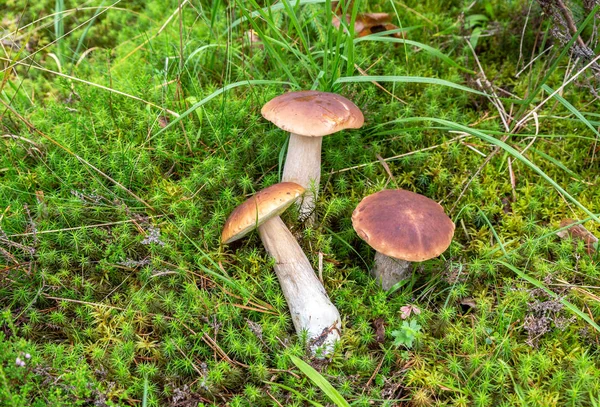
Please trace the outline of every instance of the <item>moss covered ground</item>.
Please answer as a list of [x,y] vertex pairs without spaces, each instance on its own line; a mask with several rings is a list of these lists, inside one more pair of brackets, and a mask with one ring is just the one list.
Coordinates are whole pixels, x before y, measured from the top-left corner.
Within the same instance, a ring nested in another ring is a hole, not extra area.
[[[0,405],[13,406],[165,406],[282,406],[333,405],[314,377],[299,370],[290,355],[306,360],[351,406],[600,406],[600,258],[590,240],[556,236],[565,218],[579,221],[590,233],[600,236],[600,178],[596,81],[591,61],[571,53],[569,39],[555,37],[556,22],[543,16],[537,1],[359,1],[341,5],[345,13],[390,12],[397,36],[360,37],[332,27],[331,1],[270,2],[242,1],[89,1],[84,3],[8,0],[1,5],[0,97]],[[284,91],[312,88],[337,92],[353,100],[365,114],[365,126],[324,139],[321,189],[314,226],[297,222],[293,211],[282,216],[317,270],[321,256],[323,283],[343,318],[343,338],[329,360],[314,360],[296,334],[272,264],[256,234],[229,246],[220,246],[220,231],[229,213],[252,193],[279,181],[287,135],[261,117],[260,106]],[[391,293],[380,290],[368,273],[374,253],[353,231],[350,214],[364,196],[385,188],[404,188],[440,202],[457,226],[454,241],[441,257],[416,265],[414,276]],[[594,46],[596,21],[575,1],[572,12],[584,39]]]

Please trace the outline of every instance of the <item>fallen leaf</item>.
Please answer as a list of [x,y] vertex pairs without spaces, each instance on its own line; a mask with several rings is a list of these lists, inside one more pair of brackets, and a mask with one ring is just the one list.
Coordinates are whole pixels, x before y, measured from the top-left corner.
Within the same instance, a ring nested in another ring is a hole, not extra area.
[[510,199],[506,197],[505,197],[501,200],[503,208],[503,212],[506,214],[508,214],[512,212],[512,207]]
[[169,118],[165,116],[159,116],[158,119],[158,123],[160,128],[165,128],[169,123]]
[[[392,24],[391,25],[392,16],[387,13],[359,13],[356,17],[354,25],[354,32],[357,37],[363,37],[368,35],[385,31],[394,30],[400,28]],[[332,19],[332,23],[334,27],[339,29],[341,22],[341,16],[335,15]],[[405,37],[404,33],[395,33],[390,35],[397,38],[403,38]],[[351,15],[345,15],[346,24],[350,24],[351,20]]]
[[373,321],[373,324],[375,328],[376,342],[379,343],[384,343],[385,341],[385,330],[384,319],[382,318],[378,318]]
[[[598,238],[591,233],[581,224],[577,224],[572,226],[565,230],[560,231],[556,233],[561,239],[569,238],[573,239],[575,246],[579,240],[583,241],[588,255],[594,254],[597,250]],[[577,222],[572,219],[563,219],[560,224],[560,229]]]
[[472,298],[465,298],[461,300],[460,304],[470,308],[476,308],[477,306],[475,300]]

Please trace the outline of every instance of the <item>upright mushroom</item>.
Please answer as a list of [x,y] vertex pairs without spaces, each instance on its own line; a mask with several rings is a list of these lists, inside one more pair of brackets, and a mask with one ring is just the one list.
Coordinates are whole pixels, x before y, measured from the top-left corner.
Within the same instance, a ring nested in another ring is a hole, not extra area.
[[321,153],[322,137],[349,128],[360,128],[364,122],[363,114],[357,106],[345,97],[332,93],[309,90],[305,91],[290,92],[276,97],[263,106],[261,112],[264,117],[280,128],[291,133],[282,178],[283,182],[295,182],[307,189],[314,187],[314,194],[306,195],[300,207],[300,216],[304,218],[311,214],[314,209],[314,201],[318,194],[321,169]]
[[376,250],[375,261],[372,273],[384,290],[388,290],[398,282],[407,278],[411,275],[410,262],[420,262],[439,256],[449,247],[454,233],[455,226],[451,219],[444,213],[444,209],[436,202],[424,196],[405,190],[383,190],[364,198],[353,212],[352,219],[353,226],[358,235]]
[[323,286],[315,274],[309,261],[294,237],[279,216],[298,198],[305,192],[304,188],[296,183],[286,182],[273,185],[259,192],[236,208],[231,214],[224,225],[221,239],[224,244],[228,244],[243,237],[257,227],[263,244],[268,252],[275,260],[274,268],[289,307],[295,329],[299,335],[306,329],[310,347],[313,353],[325,355],[331,352],[333,345],[340,337],[341,322],[338,310],[331,302]]

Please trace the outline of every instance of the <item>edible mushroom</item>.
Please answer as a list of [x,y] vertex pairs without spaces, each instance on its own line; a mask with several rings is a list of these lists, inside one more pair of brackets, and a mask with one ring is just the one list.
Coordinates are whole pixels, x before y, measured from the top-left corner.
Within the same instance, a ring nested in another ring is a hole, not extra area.
[[397,189],[399,190],[384,190],[368,196],[362,200],[353,212],[352,219],[353,226],[358,235],[376,250],[375,263],[371,272],[384,290],[388,290],[400,281],[406,279],[411,275],[410,262],[420,262],[439,256],[449,247],[454,233],[455,226],[451,219],[446,215],[441,205],[426,197],[413,192]]
[[262,190],[244,202],[231,213],[224,226],[221,239],[224,244],[228,244],[243,237],[257,227],[262,242],[267,251],[275,260],[274,268],[290,311],[293,323],[298,335],[307,332],[311,351],[317,355],[324,356],[332,352],[334,343],[340,338],[341,321],[339,311],[331,302],[323,286],[317,277],[309,261],[294,237],[279,216],[283,212],[305,192],[304,188],[296,183],[286,182],[273,185]]
[[291,132],[282,177],[282,182],[295,182],[310,190],[314,189],[314,193],[305,197],[300,206],[300,217],[305,218],[312,214],[314,207],[314,201],[318,195],[321,170],[321,153],[322,137],[349,128],[360,128],[364,122],[363,114],[354,103],[342,96],[332,93],[311,90],[305,91],[290,92],[276,97],[263,106],[261,112],[264,118],[270,121],[283,130]]

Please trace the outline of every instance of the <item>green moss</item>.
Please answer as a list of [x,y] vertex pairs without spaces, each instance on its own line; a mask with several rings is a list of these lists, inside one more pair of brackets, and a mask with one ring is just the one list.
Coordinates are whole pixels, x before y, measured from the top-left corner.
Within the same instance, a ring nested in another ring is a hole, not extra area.
[[[164,131],[163,127],[177,119],[163,108],[179,113],[228,84],[253,79],[293,82],[297,87],[337,91],[353,99],[366,115],[364,128],[324,138],[321,194],[317,203],[317,223],[310,228],[297,222],[293,213],[283,216],[315,267],[322,252],[324,285],[343,317],[343,337],[331,361],[314,365],[352,405],[541,405],[593,405],[600,390],[597,337],[594,327],[563,308],[552,314],[552,324],[534,340],[526,327],[539,316],[531,306],[550,299],[496,260],[509,262],[587,314],[598,315],[600,307],[594,297],[599,277],[598,256],[589,256],[583,242],[559,238],[553,233],[564,218],[585,219],[587,215],[546,183],[529,166],[473,136],[466,137],[431,121],[398,123],[394,120],[418,117],[442,118],[502,139],[504,128],[495,106],[482,96],[441,86],[382,82],[400,101],[369,83],[333,83],[341,76],[360,75],[354,66],[330,53],[326,67],[321,50],[337,51],[324,8],[316,4],[296,9],[300,31],[283,12],[226,30],[232,16],[241,17],[241,3],[232,8],[218,2],[183,7],[181,32],[176,2],[130,2],[91,19],[101,2],[64,13],[64,33],[83,25],[54,44],[53,2],[29,3],[10,1],[2,29],[9,30],[34,22],[22,32],[31,45],[9,58],[31,56],[43,69],[59,70],[50,52],[58,56],[65,78],[21,64],[3,74],[0,99],[35,126],[36,131],[10,111],[3,113],[0,133],[19,136],[0,138],[0,339],[0,405],[86,405],[104,400],[109,405],[139,404],[146,389],[148,405],[163,405],[183,400],[231,406],[305,405],[305,398],[327,405],[329,399],[291,364],[288,355],[307,356],[304,344],[297,338],[272,264],[255,233],[228,247],[219,247],[220,230],[229,213],[250,194],[279,180],[279,160],[287,135],[261,118],[260,106],[291,87],[286,84],[241,86],[221,94]],[[401,5],[371,1],[369,11],[398,12],[393,21],[409,30],[406,38],[437,48],[461,66],[479,71],[464,37],[472,41],[474,27],[491,34],[477,38],[475,51],[487,77],[498,87],[525,98],[557,56],[548,52],[517,78],[516,72],[543,50],[535,34],[548,28],[534,10],[522,36],[529,3],[523,1],[466,3],[429,1]],[[441,203],[456,223],[455,241],[442,257],[417,265],[414,278],[392,295],[380,291],[368,272],[374,253],[353,231],[350,216],[362,197],[386,187],[417,191]],[[593,213],[600,207],[595,134],[561,104],[549,103],[538,111],[538,128],[533,121],[506,140],[566,190]],[[433,77],[476,88],[480,78],[410,45],[362,41],[352,48],[344,41],[341,53],[372,75]],[[391,332],[402,325],[401,306],[418,306],[421,335],[410,350],[394,347]],[[584,88],[568,86],[561,95],[593,122],[594,97]],[[264,31],[269,47],[248,49],[240,40],[249,28]],[[555,90],[564,81],[564,60],[546,82]],[[519,120],[519,106],[504,100],[504,107]],[[32,355],[23,368],[14,362],[25,353]],[[598,236],[598,223],[586,222],[585,227]],[[378,159],[401,155],[383,166]],[[250,2],[242,6],[253,12],[259,5]],[[540,94],[527,109],[543,100]]]

